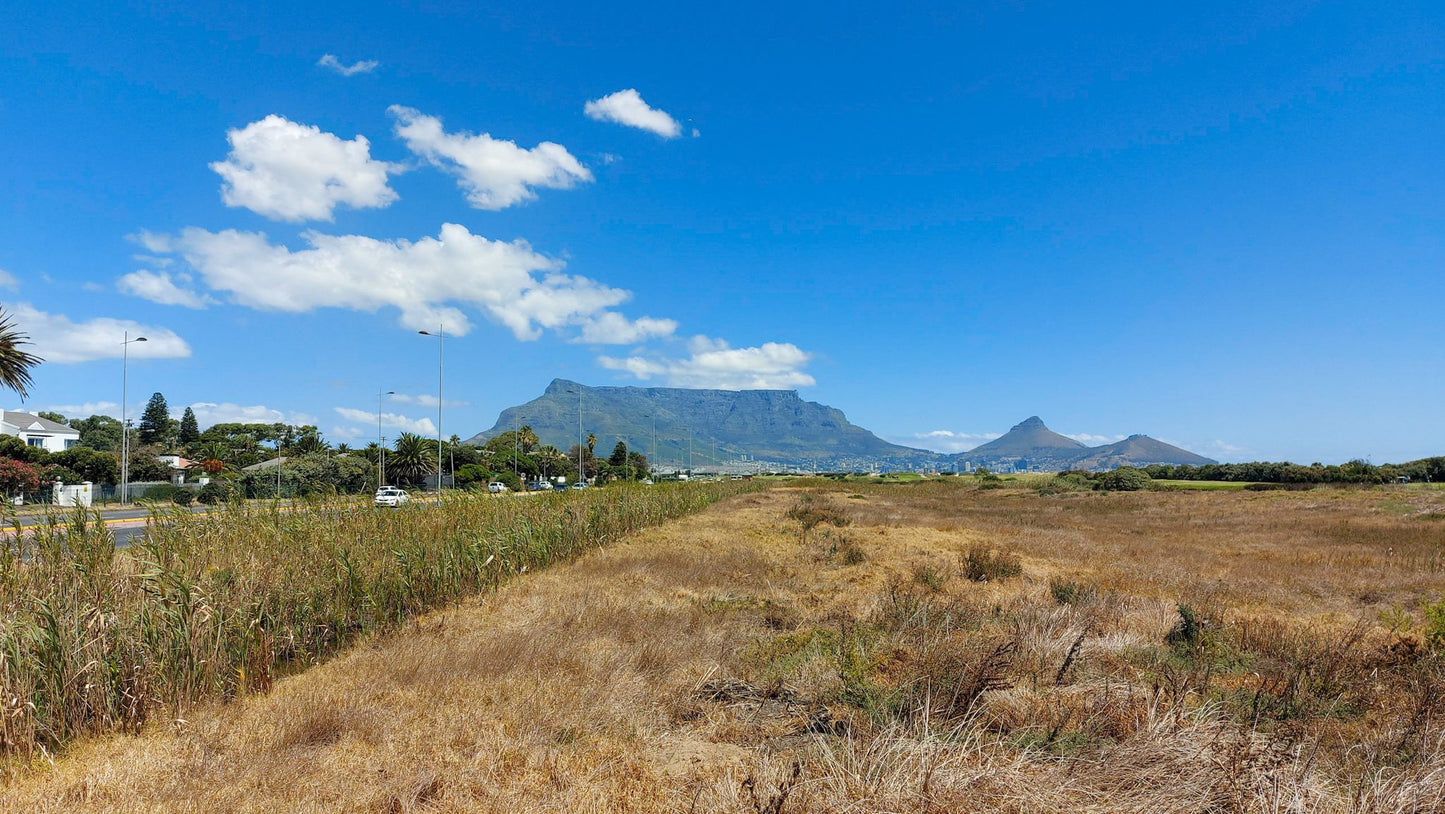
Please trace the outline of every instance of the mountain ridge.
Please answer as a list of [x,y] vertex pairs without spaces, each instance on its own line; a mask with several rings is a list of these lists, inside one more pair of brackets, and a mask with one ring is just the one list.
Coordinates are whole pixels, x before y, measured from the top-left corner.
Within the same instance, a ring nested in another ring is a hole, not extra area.
[[803,399],[796,390],[721,390],[619,386],[593,387],[557,377],[534,400],[502,410],[492,428],[474,435],[465,442],[476,445],[521,425],[530,426],[542,443],[566,450],[592,436],[603,455],[619,440],[646,455],[661,469],[728,469],[739,471],[771,465],[784,469],[966,471],[981,467],[1004,471],[1100,468],[1157,463],[1198,465],[1215,461],[1146,436],[1136,435],[1114,444],[1091,447],[1050,430],[1037,414],[1022,421],[1002,436],[963,453],[949,454],[891,443],[851,422],[840,409]]

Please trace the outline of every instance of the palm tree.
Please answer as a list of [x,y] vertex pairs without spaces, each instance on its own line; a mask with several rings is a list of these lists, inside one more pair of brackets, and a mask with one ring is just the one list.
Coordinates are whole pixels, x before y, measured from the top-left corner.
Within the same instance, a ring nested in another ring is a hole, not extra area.
[[18,346],[31,344],[28,335],[15,329],[11,316],[0,310],[0,385],[15,391],[24,399],[28,396],[28,387],[32,385],[30,368],[42,362],[42,358],[22,350]]
[[524,425],[520,428],[518,440],[521,447],[521,451],[525,454],[529,454],[534,447],[539,443],[539,439],[532,427],[529,425]]
[[410,433],[403,432],[397,439],[394,451],[387,456],[387,471],[399,481],[405,481],[413,484],[421,482],[426,474],[433,472],[435,467],[435,441]]

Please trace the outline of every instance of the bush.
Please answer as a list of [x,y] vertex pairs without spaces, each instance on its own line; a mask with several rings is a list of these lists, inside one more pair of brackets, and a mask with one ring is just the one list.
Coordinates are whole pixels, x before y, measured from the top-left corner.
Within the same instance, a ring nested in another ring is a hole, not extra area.
[[1071,580],[1065,580],[1057,577],[1050,580],[1050,593],[1057,604],[1064,605],[1085,605],[1092,601],[1097,595],[1097,591],[1093,586]]
[[195,498],[197,502],[207,505],[212,505],[229,502],[235,494],[234,486],[228,481],[215,480],[203,486]]
[[1441,601],[1425,607],[1424,611],[1426,644],[1435,651],[1445,650],[1445,598]]
[[1150,488],[1153,482],[1147,473],[1142,470],[1132,467],[1121,467],[1099,476],[1095,482],[1095,488],[1105,491],[1138,491]]
[[1022,567],[1019,557],[1007,552],[993,552],[985,546],[974,546],[963,556],[964,576],[971,581],[980,582],[999,581],[1022,574]]
[[194,493],[188,489],[181,488],[176,490],[171,499],[176,505],[184,507],[189,507],[192,503],[195,497]]
[[850,521],[841,508],[825,497],[805,494],[785,513],[786,517],[799,523],[802,531],[802,542],[806,544],[807,532],[819,525],[825,523],[838,527],[847,526]]
[[169,483],[162,484],[157,484],[147,487],[144,492],[140,497],[145,500],[154,501],[170,501],[179,488]]

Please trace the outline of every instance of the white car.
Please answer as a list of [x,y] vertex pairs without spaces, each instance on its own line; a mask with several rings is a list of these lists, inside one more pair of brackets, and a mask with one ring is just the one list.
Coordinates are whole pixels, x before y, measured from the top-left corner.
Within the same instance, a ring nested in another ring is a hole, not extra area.
[[488,491],[493,494],[504,493],[508,491],[508,487],[502,482],[493,481],[488,484]]
[[374,506],[397,508],[409,502],[410,498],[409,494],[400,488],[392,487],[381,487],[375,492]]

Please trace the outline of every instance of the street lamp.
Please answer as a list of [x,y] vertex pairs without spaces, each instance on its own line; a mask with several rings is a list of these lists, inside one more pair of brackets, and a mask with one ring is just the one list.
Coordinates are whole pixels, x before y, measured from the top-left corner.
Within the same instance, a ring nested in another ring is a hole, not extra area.
[[128,397],[128,345],[132,343],[149,341],[143,336],[133,339],[129,338],[127,330],[123,334],[123,384],[122,413],[122,449],[120,501],[123,506],[127,502],[128,492],[128,425],[126,415],[126,405]]
[[378,490],[385,485],[384,466],[384,438],[382,434],[382,401],[384,396],[394,394],[396,391],[378,391],[378,408],[377,413],[378,435]]
[[442,416],[443,394],[443,360],[444,338],[444,326],[439,324],[438,332],[434,334],[424,330],[419,331],[420,335],[436,337],[439,341],[439,357],[438,374],[439,378],[438,393],[437,448],[437,491],[439,497],[442,486]]

